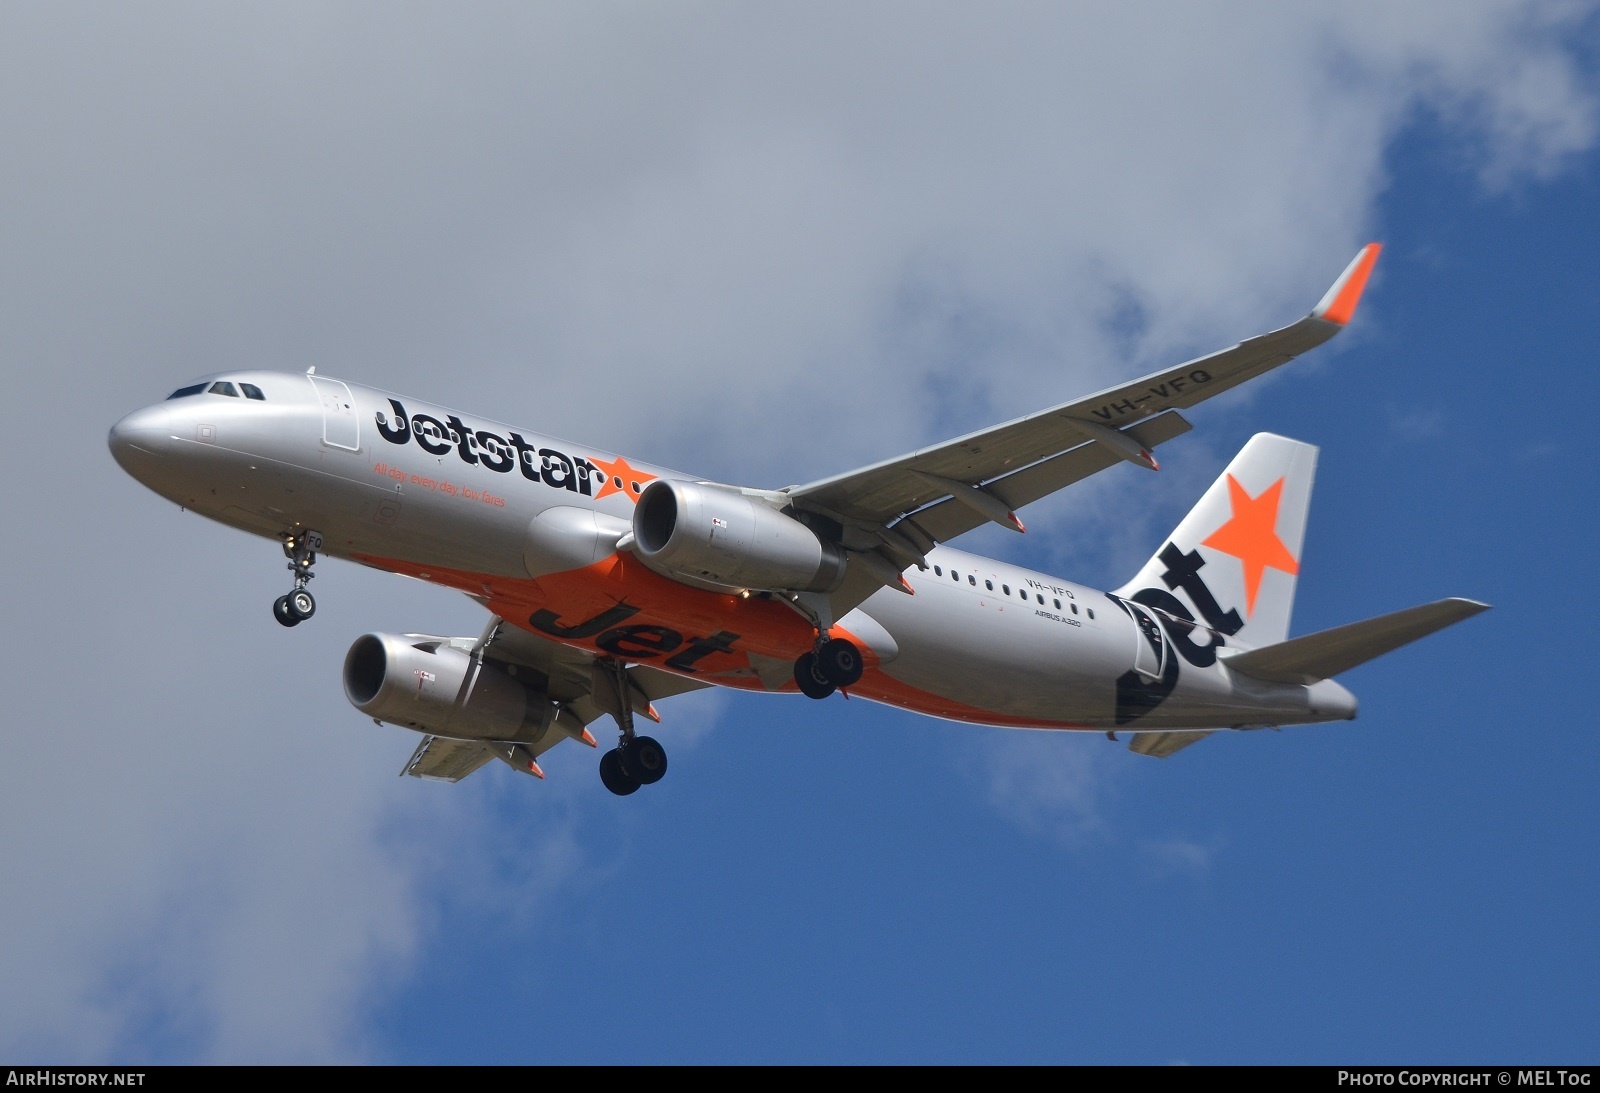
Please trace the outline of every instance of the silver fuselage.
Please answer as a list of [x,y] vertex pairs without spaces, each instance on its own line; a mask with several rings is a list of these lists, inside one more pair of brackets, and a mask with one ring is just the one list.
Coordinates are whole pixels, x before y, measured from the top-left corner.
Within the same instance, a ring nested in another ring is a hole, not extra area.
[[[164,498],[218,521],[272,539],[307,528],[322,533],[324,553],[459,588],[514,625],[579,648],[743,689],[795,692],[787,667],[814,642],[813,626],[779,597],[705,589],[665,578],[614,547],[631,522],[639,490],[653,478],[693,480],[689,475],[393,394],[314,375],[235,371],[206,379],[256,387],[261,399],[204,392],[169,399],[127,415],[111,430],[111,451],[128,472]],[[1330,679],[1307,686],[1259,682],[1229,671],[1223,658],[1204,666],[1182,662],[1158,635],[1151,653],[1129,600],[1007,563],[940,546],[904,575],[914,595],[886,586],[837,622],[867,653],[868,671],[851,693],[939,717],[1015,727],[1143,730],[1247,727],[1344,719],[1355,715],[1355,698]],[[1130,686],[1158,697],[1132,710],[1125,695]]]

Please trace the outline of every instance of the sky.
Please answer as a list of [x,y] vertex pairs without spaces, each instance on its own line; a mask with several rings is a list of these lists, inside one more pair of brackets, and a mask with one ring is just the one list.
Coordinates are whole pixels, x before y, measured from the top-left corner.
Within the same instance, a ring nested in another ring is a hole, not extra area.
[[[0,1059],[20,1063],[1572,1063],[1595,1059],[1600,742],[1593,689],[1596,425],[1587,410],[1600,279],[1600,13],[1591,2],[1344,3],[1334,10],[1222,1],[1206,4],[6,4],[0,7],[0,348],[13,457],[0,561],[8,626],[0,791]],[[548,752],[542,784],[497,764],[454,786],[396,777],[416,741],[349,708],[338,675],[349,642],[369,630],[477,635],[483,612],[459,595],[331,559],[319,564],[317,618],[289,632],[269,616],[286,579],[278,546],[179,511],[120,472],[104,445],[111,423],[200,374],[236,367],[309,368],[725,481],[770,488],[815,479],[1065,400],[1293,321],[1369,239],[1387,245],[1356,322],[1334,344],[1188,414],[1196,430],[1162,448],[1160,476],[1121,466],[1025,510],[1026,536],[980,530],[957,544],[1105,588],[1127,579],[1251,434],[1268,430],[1321,446],[1293,634],[1459,594],[1495,610],[1342,676],[1363,703],[1354,723],[1219,736],[1158,762],[1097,736],[973,728],[852,701],[700,693],[661,703],[670,775],[628,799],[604,791],[587,748]]]

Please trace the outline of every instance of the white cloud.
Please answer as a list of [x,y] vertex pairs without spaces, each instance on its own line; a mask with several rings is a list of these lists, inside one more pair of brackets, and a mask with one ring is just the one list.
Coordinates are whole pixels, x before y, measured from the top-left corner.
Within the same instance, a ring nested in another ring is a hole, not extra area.
[[980,737],[973,750],[990,805],[1024,830],[1071,847],[1078,847],[1104,829],[1103,799],[1109,790],[1110,759],[1122,760],[1121,752],[1102,737],[1050,732],[1006,733],[989,732]]
[[[281,634],[264,613],[283,575],[273,547],[178,516],[115,472],[102,447],[108,423],[194,374],[239,363],[321,368],[758,485],[808,479],[1057,400],[1181,354],[1208,350],[1304,311],[1370,231],[1390,141],[1422,110],[1444,117],[1487,186],[1547,177],[1595,141],[1594,73],[1579,70],[1565,44],[1593,7],[1482,2],[1342,5],[1321,13],[1249,3],[1104,7],[935,5],[469,8],[301,5],[8,8],[0,41],[0,348],[13,405],[71,410],[13,419],[12,443],[39,453],[0,547],[17,642],[3,669],[11,714],[0,742],[0,870],[8,893],[0,908],[0,1050],[32,1058],[350,1059],[364,1056],[363,1003],[400,982],[433,921],[441,875],[484,904],[523,909],[592,875],[576,773],[592,778],[589,755],[551,760],[576,776],[517,788],[533,816],[513,863],[465,837],[504,782],[426,788],[393,777],[410,744],[344,709],[335,665],[361,629],[479,629],[471,604],[344,566],[313,626]],[[1107,822],[1096,741],[994,733],[987,786],[1020,821],[1070,841]],[[1158,509],[1192,499],[1192,482],[1169,476],[1150,492]],[[1097,485],[1064,500],[1045,524],[1094,511]]]
[[733,697],[729,692],[719,689],[707,689],[683,694],[663,701],[658,708],[664,718],[661,728],[654,728],[642,723],[636,725],[636,730],[642,734],[648,732],[659,737],[664,746],[670,746],[674,752],[700,746],[712,732],[733,701]]
[[1158,876],[1178,875],[1198,878],[1209,872],[1221,848],[1219,840],[1201,841],[1182,836],[1174,836],[1166,838],[1146,840],[1139,847],[1147,863]]

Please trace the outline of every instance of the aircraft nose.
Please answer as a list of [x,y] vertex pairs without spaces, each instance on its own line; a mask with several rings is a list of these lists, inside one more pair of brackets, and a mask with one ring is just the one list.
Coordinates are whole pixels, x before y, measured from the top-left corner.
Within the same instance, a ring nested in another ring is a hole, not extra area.
[[139,477],[139,469],[158,457],[169,435],[168,412],[164,406],[156,405],[137,410],[125,416],[112,427],[108,436],[108,446],[114,458],[130,474]]

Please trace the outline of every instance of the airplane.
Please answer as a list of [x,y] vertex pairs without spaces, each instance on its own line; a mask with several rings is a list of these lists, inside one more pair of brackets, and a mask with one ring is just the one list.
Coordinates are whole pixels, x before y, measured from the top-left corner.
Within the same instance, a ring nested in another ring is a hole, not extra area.
[[1270,333],[1098,393],[856,470],[777,490],[724,484],[323,375],[246,370],[208,375],[119,420],[108,434],[112,456],[136,480],[184,509],[281,543],[294,583],[272,606],[277,622],[291,628],[314,616],[313,563],[324,554],[462,590],[491,613],[478,637],[367,633],[353,642],[342,666],[346,697],[364,715],[423,734],[401,774],[458,782],[495,758],[541,779],[540,755],[568,738],[598,748],[588,725],[609,715],[619,735],[598,765],[603,786],[621,796],[658,781],[668,768],[664,746],[635,729],[636,717],[660,723],[656,702],[709,685],[826,699],[836,691],[954,721],[1035,729],[1127,732],[1133,752],[1163,758],[1216,732],[1353,719],[1358,702],[1333,676],[1479,612],[1489,605],[1455,597],[1295,638],[1288,633],[1318,449],[1267,432],[1253,436],[1134,578],[1110,592],[950,547],[950,541],[989,522],[1022,533],[1016,510],[1122,461],[1157,471],[1153,449],[1192,428],[1180,412],[1273,369],[1329,340],[1351,321],[1381,248],[1364,246],[1307,317]]

